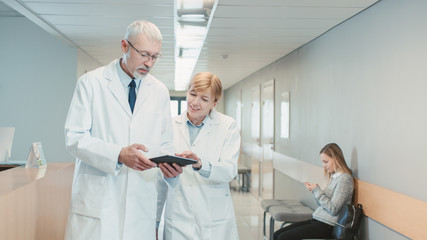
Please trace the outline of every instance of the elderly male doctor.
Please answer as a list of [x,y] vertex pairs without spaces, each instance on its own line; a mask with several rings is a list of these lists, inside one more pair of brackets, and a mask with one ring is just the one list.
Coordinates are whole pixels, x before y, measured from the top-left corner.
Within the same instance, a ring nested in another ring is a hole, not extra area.
[[73,182],[71,206],[65,239],[103,239],[147,240],[156,239],[156,221],[157,185],[165,180],[169,186],[176,184],[177,177],[183,170],[177,165],[160,164],[158,169],[148,158],[174,152],[172,145],[173,137],[168,89],[149,73],[160,53],[162,37],[159,30],[154,24],[144,21],[136,21],[128,26],[125,39],[121,41],[121,48],[124,53],[123,57],[84,75],[79,80],[70,107],[65,126],[66,142],[67,149],[77,158]]

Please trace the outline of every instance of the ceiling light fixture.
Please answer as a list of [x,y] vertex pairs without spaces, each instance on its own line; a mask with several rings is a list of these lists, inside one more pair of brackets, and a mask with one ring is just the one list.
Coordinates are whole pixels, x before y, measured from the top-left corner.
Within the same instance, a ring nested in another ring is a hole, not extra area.
[[192,75],[199,56],[204,43],[209,26],[210,18],[212,11],[217,4],[217,0],[176,0],[175,29],[175,91],[181,91],[185,90]]

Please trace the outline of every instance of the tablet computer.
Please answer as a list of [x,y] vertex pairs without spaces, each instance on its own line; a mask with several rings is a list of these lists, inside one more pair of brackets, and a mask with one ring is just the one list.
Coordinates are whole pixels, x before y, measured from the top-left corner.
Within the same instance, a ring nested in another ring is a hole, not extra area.
[[149,159],[152,161],[158,164],[161,163],[177,163],[178,165],[183,166],[197,163],[197,161],[192,159],[185,158],[172,155],[166,155],[162,156],[156,157]]

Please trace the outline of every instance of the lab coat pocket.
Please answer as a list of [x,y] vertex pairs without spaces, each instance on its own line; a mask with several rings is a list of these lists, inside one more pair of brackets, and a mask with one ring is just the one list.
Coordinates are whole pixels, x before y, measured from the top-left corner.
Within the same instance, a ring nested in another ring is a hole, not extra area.
[[93,239],[101,239],[100,223],[100,219],[86,216],[84,216],[77,214],[76,214],[71,215],[71,216],[69,224],[65,238],[66,240]]
[[234,213],[234,210],[233,210],[231,198],[229,190],[222,187],[213,187],[209,189],[209,206],[206,206],[209,208],[211,216],[211,220],[214,221],[222,220],[232,218]]
[[105,185],[106,177],[104,176],[93,175],[85,174],[81,174],[78,179],[78,184],[77,191],[73,200],[72,205],[72,209],[73,213],[79,214],[85,216],[99,218],[102,210],[105,197],[106,183]]

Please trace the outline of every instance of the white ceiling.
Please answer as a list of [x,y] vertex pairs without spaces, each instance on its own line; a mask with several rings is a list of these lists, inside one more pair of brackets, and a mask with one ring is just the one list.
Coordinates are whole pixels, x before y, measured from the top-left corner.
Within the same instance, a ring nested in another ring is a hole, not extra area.
[[[210,71],[218,75],[222,81],[225,89],[249,75],[289,53],[373,4],[379,0],[220,0],[213,12],[208,33],[194,73],[202,71]],[[156,23],[163,35],[162,59],[157,63],[152,72],[157,78],[165,83],[170,90],[174,90],[175,62],[175,46],[174,25],[175,13],[174,0],[4,0],[0,1],[0,17],[16,17],[22,14],[41,27],[69,44],[73,45],[85,52],[102,65],[106,64],[122,55],[120,48],[120,41],[123,37],[126,26],[134,20],[143,19]]]

